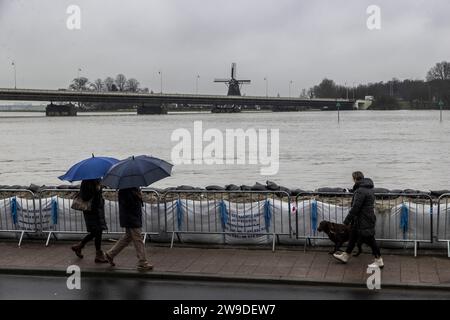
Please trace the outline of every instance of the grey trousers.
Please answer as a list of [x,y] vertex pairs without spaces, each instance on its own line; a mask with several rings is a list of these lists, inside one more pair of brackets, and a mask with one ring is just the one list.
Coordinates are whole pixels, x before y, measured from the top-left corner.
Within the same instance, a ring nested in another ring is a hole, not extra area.
[[126,228],[126,232],[118,241],[107,253],[113,258],[117,255],[126,247],[132,242],[135,248],[138,261],[137,265],[140,266],[148,264],[146,256],[145,249],[142,237],[142,228]]

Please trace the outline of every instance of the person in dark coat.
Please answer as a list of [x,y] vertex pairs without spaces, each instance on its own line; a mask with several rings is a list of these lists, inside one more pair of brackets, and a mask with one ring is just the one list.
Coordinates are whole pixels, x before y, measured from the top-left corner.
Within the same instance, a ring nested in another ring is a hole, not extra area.
[[115,264],[113,260],[115,256],[119,253],[132,242],[135,248],[138,260],[137,267],[138,271],[145,271],[152,270],[153,266],[147,261],[142,235],[142,211],[143,203],[142,194],[139,188],[129,188],[125,189],[120,189],[118,193],[119,207],[119,219],[121,227],[125,228],[125,233],[113,247],[105,253],[106,258],[113,267]]
[[72,246],[72,249],[79,258],[83,258],[82,250],[88,242],[94,239],[95,241],[96,254],[94,262],[99,263],[106,263],[107,261],[101,248],[102,234],[104,230],[107,230],[107,225],[105,220],[104,201],[102,194],[102,188],[100,182],[97,178],[96,180],[83,180],[80,187],[80,195],[83,201],[91,201],[91,210],[87,211],[83,211],[83,215],[88,233],[81,242],[76,245]]
[[374,210],[375,201],[374,188],[374,184],[372,180],[364,177],[363,172],[357,171],[352,174],[354,182],[353,191],[353,196],[350,210],[344,221],[344,224],[351,225],[351,230],[350,237],[346,251],[342,253],[335,253],[333,256],[341,262],[346,263],[350,257],[350,255],[358,241],[367,244],[372,250],[375,260],[369,267],[378,267],[382,268],[384,265],[379,248],[376,242],[375,237],[376,216]]

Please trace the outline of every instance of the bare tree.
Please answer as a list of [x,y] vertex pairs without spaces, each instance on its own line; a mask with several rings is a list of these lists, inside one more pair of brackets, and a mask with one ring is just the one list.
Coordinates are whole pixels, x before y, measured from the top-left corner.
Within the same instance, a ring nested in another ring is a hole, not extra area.
[[115,82],[116,85],[118,90],[121,91],[125,91],[127,81],[126,77],[122,74],[118,74],[116,77]]
[[441,80],[450,80],[450,62],[443,61],[439,63],[438,63],[428,71],[426,79],[428,80],[426,81]]
[[126,81],[126,83],[125,90],[129,92],[138,92],[139,90],[140,83],[135,79],[133,78],[131,78]]
[[73,79],[71,84],[69,86],[70,89],[80,91],[84,91],[88,90],[89,82],[89,80],[85,77],[79,77]]
[[114,79],[111,77],[107,77],[103,82],[104,86],[107,91],[112,91],[114,83]]
[[100,79],[96,79],[92,84],[91,82],[90,88],[91,86],[92,90],[100,92],[101,90],[102,92],[104,88],[104,84],[102,80]]
[[300,96],[300,98],[307,99],[308,97],[307,91],[306,89],[302,89]]

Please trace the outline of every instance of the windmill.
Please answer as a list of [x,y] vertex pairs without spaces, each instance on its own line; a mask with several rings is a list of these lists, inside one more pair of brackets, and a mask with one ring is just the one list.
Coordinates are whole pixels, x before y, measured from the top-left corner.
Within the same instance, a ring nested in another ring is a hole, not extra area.
[[222,83],[226,83],[228,87],[228,96],[241,96],[241,94],[240,89],[242,84],[250,84],[251,80],[240,80],[236,79],[236,63],[232,63],[231,68],[231,78],[229,79],[214,79],[214,82]]

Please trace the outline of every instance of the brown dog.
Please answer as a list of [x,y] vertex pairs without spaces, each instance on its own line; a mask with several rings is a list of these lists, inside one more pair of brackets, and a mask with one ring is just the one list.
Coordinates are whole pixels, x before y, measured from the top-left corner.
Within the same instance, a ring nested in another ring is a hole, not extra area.
[[[330,240],[334,242],[335,246],[334,247],[334,251],[331,251],[330,254],[333,254],[338,251],[343,244],[349,240],[351,229],[351,227],[343,224],[338,224],[323,220],[321,221],[317,230],[319,232],[323,232],[327,234]],[[361,246],[362,244],[358,239],[357,244],[358,252],[353,256],[359,256],[362,250]]]

